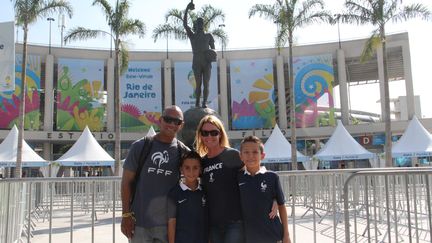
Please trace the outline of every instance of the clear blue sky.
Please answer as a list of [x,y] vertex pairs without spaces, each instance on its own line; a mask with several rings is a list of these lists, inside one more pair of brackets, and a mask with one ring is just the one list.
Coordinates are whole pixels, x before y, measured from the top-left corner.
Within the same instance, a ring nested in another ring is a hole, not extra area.
[[[276,31],[274,24],[257,16],[249,20],[248,12],[252,5],[259,3],[272,4],[275,0],[219,0],[215,1],[205,0],[195,0],[196,10],[205,4],[209,4],[224,11],[226,15],[225,24],[229,39],[227,49],[238,49],[270,47],[274,46],[274,38]],[[432,30],[432,21],[412,20],[406,23],[396,24],[387,24],[386,29],[387,33],[393,33],[405,31],[409,32],[415,95],[421,95],[423,117],[432,117],[432,110],[430,106],[432,102],[432,90],[429,62],[432,56],[432,48],[430,42],[430,34]],[[159,24],[163,23],[165,14],[170,8],[184,9],[189,1],[167,0],[147,1],[131,0],[132,6],[130,17],[137,18],[143,21],[147,27],[147,35],[142,39],[132,36],[128,38],[131,50],[166,50],[166,40],[161,40],[155,43],[151,37],[153,29]],[[73,27],[80,26],[90,28],[95,28],[109,31],[108,27],[100,8],[91,6],[92,1],[73,0],[74,16],[70,19],[66,19],[66,31]],[[302,44],[337,41],[337,27],[321,24],[296,30],[295,37],[297,44]],[[376,102],[379,98],[378,88],[372,90],[377,92],[372,94],[366,100],[362,96],[367,89],[369,95],[371,91],[371,86],[362,86],[351,89],[351,109],[361,109],[379,113],[379,106]],[[30,26],[29,37],[29,42],[48,45],[49,22],[44,18]],[[371,26],[340,25],[341,39],[364,38],[368,37],[372,29]],[[75,47],[109,48],[110,44],[109,38],[100,38],[95,40],[75,42],[67,45]],[[12,3],[8,0],[3,0],[0,12],[0,22],[7,21],[13,21],[14,15]],[[60,30],[58,26],[59,16],[51,16],[56,19],[52,24],[52,46],[60,46]],[[390,85],[390,96],[395,99],[398,95],[404,95],[403,82],[396,82]],[[190,50],[189,42],[169,40],[169,50]],[[325,0],[327,8],[336,13],[342,8],[343,0]],[[405,0],[404,3],[420,2],[432,9],[432,0]],[[18,41],[22,42],[22,30],[18,30]],[[220,43],[216,43],[216,47],[220,50]],[[116,0],[108,0],[114,4]]]

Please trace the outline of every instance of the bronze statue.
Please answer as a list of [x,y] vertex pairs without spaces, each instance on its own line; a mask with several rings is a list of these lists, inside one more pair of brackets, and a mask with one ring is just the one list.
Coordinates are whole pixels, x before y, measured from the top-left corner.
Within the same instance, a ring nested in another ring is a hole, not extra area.
[[203,96],[202,107],[207,107],[207,101],[209,93],[209,82],[211,75],[211,62],[216,60],[216,52],[214,51],[215,47],[213,36],[209,33],[204,33],[204,21],[202,18],[198,18],[194,23],[193,28],[193,32],[187,23],[188,11],[193,10],[195,6],[192,1],[187,5],[184,15],[183,21],[183,25],[186,31],[191,43],[193,54],[192,69],[194,73],[196,85],[195,94],[196,101],[195,106],[199,107],[200,100],[201,94],[201,87],[203,83]]

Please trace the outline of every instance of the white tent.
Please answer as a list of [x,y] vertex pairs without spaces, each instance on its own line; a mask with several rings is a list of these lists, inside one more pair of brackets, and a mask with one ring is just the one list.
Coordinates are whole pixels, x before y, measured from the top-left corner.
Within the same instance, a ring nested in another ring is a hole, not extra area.
[[345,160],[351,160],[370,159],[376,156],[362,147],[348,132],[343,125],[341,121],[338,120],[337,125],[332,135],[322,149],[317,152],[314,157],[320,160],[330,161]]
[[[8,135],[0,145],[0,167],[15,167],[17,158],[18,136],[18,130],[15,125],[14,125]],[[40,167],[47,166],[48,162],[42,158],[23,140],[22,157],[22,167]]]
[[[264,146],[265,157],[262,162],[265,163],[285,163],[291,161],[291,145],[282,133],[280,129],[277,124],[276,124],[270,136],[266,142]],[[309,158],[297,151],[297,161],[302,162],[309,160]]]
[[410,122],[407,128],[402,136],[396,144],[392,148],[392,155],[395,157],[413,157],[432,156],[432,137],[430,133],[424,128],[418,119],[415,116]]
[[63,166],[114,166],[114,160],[100,145],[91,133],[87,126],[81,135],[71,148],[62,156],[58,160],[54,161]]

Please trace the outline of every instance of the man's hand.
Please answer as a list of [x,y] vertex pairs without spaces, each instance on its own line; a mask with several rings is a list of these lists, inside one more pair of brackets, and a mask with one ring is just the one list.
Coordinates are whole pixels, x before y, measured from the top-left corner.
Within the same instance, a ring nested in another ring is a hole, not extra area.
[[135,219],[132,217],[123,217],[121,223],[121,232],[129,239],[131,239],[133,237],[135,225]]

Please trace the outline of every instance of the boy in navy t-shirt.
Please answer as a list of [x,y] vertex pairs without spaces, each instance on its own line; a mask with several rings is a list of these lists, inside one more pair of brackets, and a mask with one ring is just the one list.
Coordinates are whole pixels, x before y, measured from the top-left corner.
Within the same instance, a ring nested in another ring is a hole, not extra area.
[[171,190],[168,195],[168,237],[169,243],[208,243],[208,212],[206,200],[198,179],[201,173],[201,158],[199,154],[193,151],[187,153],[181,158],[180,165],[180,172],[182,173],[183,177],[182,181]]
[[[260,139],[254,136],[249,136],[242,141],[240,151],[240,156],[245,165],[244,170],[240,171],[238,175],[238,182],[244,223],[245,227],[246,243],[275,243],[281,241],[284,243],[290,243],[288,228],[287,212],[284,204],[285,202],[278,175],[271,171],[267,171],[265,167],[261,167],[261,161],[264,157],[264,147]],[[280,217],[276,217],[272,219],[267,216],[272,208],[273,200],[277,201]]]

